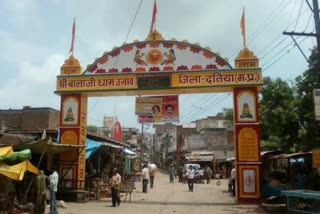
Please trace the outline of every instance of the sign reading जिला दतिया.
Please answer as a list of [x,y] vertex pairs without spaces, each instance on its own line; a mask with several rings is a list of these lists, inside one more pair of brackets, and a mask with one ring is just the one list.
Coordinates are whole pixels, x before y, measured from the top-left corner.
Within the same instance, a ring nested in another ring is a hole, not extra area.
[[[225,71],[187,72],[177,72],[167,73],[166,77],[170,80],[171,77],[171,84],[169,85],[167,80],[164,85],[153,85],[154,89],[158,88],[162,88],[175,90],[175,88],[212,87],[224,87],[250,85],[262,85],[262,80],[261,71],[256,69],[255,70]],[[141,88],[147,89],[152,89],[150,86],[138,85],[138,79],[141,78],[141,74],[124,74],[120,75],[104,75],[88,76],[90,75],[82,76],[58,76],[57,83],[57,93],[61,92],[90,91],[133,90],[137,90]],[[149,78],[152,80],[158,78],[157,73],[150,73],[148,77],[143,77],[145,83]]]
[[136,115],[138,115],[138,122],[141,123],[146,123],[169,122],[178,122],[179,120],[179,113],[178,96],[159,96],[157,97],[142,97],[136,98]]

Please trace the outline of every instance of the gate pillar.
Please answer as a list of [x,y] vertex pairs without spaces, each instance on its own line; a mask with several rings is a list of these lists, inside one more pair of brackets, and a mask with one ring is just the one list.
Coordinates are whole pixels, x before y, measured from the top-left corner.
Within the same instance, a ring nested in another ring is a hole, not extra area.
[[[69,93],[65,94],[61,94],[60,121],[60,129],[59,142],[62,144],[80,145],[85,146],[86,140],[87,114],[87,95],[82,93]],[[85,147],[79,149],[61,153],[59,159],[59,174],[62,187],[78,189],[84,189],[85,185]],[[81,68],[78,60],[71,56],[65,62],[61,69],[61,75],[68,75],[81,74]]]
[[[259,123],[258,104],[258,87],[236,87],[233,89],[234,109],[235,152],[236,185],[236,197],[238,202],[243,203],[255,203],[259,202],[260,196],[260,180],[261,168],[260,145]],[[255,57],[253,53],[246,48],[244,48],[239,54],[235,62],[235,68],[240,69],[258,68],[259,64],[257,57]],[[248,76],[239,76],[236,78],[251,78]]]

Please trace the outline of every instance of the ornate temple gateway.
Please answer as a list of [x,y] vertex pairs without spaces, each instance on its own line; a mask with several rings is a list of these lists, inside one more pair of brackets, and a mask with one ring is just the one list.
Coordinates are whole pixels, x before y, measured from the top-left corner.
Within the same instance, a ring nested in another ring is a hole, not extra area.
[[[57,78],[57,88],[55,93],[61,96],[60,142],[69,144],[84,145],[86,138],[87,112],[87,97],[104,96],[125,96],[172,94],[227,92],[233,92],[234,102],[235,145],[237,181],[237,198],[239,202],[254,202],[260,198],[260,173],[261,169],[258,103],[257,93],[262,84],[262,76],[258,58],[245,47],[239,54],[234,63],[234,68],[229,64],[228,59],[221,57],[218,52],[213,52],[208,48],[203,48],[198,43],[192,44],[185,40],[179,42],[175,39],[167,40],[157,31],[153,30],[144,41],[138,41],[115,48],[99,57],[83,71],[78,60],[71,56],[65,62],[61,69],[61,74]],[[75,152],[60,156],[60,175],[66,170],[72,170],[72,179],[79,181],[77,187],[81,190],[85,176],[85,150],[80,153]]]

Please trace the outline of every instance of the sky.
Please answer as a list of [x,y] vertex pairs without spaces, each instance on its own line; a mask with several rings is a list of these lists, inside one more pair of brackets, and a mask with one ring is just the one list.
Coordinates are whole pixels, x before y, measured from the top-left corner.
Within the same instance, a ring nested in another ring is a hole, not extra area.
[[[121,46],[124,42],[130,43],[136,40],[144,41],[147,36],[150,26],[154,0],[28,0],[13,1],[9,0],[0,0],[0,47],[2,51],[0,55],[1,70],[0,85],[0,109],[20,109],[24,106],[60,108],[60,97],[54,94],[56,83],[56,77],[60,72],[60,68],[67,58],[71,40],[71,34],[73,18],[76,18],[76,32],[74,48],[74,54],[84,69],[106,51],[111,51],[114,46]],[[228,57],[231,66],[242,47],[242,39],[240,31],[240,21],[244,6],[245,8],[247,46],[260,60],[260,65],[264,77],[281,78],[293,85],[295,77],[301,74],[308,68],[308,64],[290,37],[282,35],[282,31],[312,32],[314,28],[314,22],[312,14],[304,0],[174,0],[157,0],[158,11],[156,21],[156,28],[165,39],[175,38],[179,41],[187,40],[191,43],[199,42],[202,47],[210,46],[213,52],[220,52],[222,57]],[[102,97],[88,99],[88,124],[102,126],[103,116],[116,116],[123,127],[140,127],[134,114],[135,102],[135,97]],[[215,115],[224,108],[232,108],[232,94],[218,93],[214,94],[198,94],[180,95],[180,122],[188,122],[209,116]],[[316,44],[315,38],[297,37],[302,49],[308,57],[312,47]],[[136,18],[134,18],[140,4]]]

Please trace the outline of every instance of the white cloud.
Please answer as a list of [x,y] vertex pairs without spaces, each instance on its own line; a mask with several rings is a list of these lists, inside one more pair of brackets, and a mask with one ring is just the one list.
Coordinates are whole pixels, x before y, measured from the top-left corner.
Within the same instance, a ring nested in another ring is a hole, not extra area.
[[21,107],[25,105],[29,105],[35,107],[54,107],[59,109],[59,102],[60,100],[58,96],[54,94],[55,89],[56,77],[60,71],[60,67],[65,57],[62,55],[57,54],[53,54],[44,61],[42,65],[38,66],[26,61],[22,63],[19,68],[19,72],[13,77],[7,80],[4,84],[0,86],[0,92],[1,108],[12,108]]

